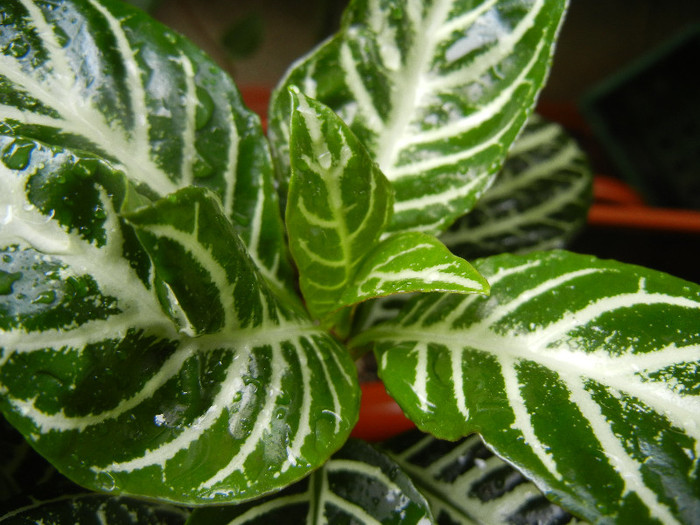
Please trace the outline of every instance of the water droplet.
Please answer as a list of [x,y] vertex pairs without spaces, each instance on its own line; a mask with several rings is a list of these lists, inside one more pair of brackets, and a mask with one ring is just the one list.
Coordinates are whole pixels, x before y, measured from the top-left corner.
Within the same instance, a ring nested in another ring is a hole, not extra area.
[[14,170],[22,170],[26,168],[29,163],[32,152],[34,148],[34,143],[22,143],[14,142],[2,153],[2,160],[7,167]]
[[10,43],[3,54],[9,54],[16,58],[21,58],[27,55],[30,49],[29,43],[21,40],[17,40]]
[[110,492],[114,490],[116,486],[116,482],[112,475],[104,471],[97,472],[96,481],[100,488],[100,489],[105,491]]
[[34,304],[52,304],[56,299],[56,292],[53,290],[47,290],[40,293],[32,302]]
[[[0,295],[9,295],[13,292],[12,287],[15,282],[22,278],[22,273],[18,272],[12,273],[0,270]],[[4,256],[3,258],[3,259],[8,256]]]
[[208,123],[212,116],[215,108],[214,102],[212,98],[206,90],[201,87],[197,89],[198,104],[196,108],[195,126],[197,130],[201,129]]

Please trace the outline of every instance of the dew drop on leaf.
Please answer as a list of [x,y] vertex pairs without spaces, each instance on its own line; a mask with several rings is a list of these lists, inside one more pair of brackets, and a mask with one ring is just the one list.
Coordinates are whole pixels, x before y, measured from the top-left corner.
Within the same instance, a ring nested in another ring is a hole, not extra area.
[[19,144],[15,142],[8,147],[2,154],[2,160],[7,167],[14,170],[21,170],[25,169],[29,162],[32,152],[34,148],[34,144],[29,143]]
[[[16,272],[12,273],[0,270],[0,295],[9,295],[13,292],[12,287],[15,282],[22,278],[22,272]],[[3,259],[6,263],[5,258],[9,256],[7,256],[6,254]]]
[[212,98],[206,90],[202,88],[198,88],[197,91],[198,104],[196,108],[195,125],[196,129],[198,130],[206,126],[211,118],[215,108],[214,102]]
[[47,290],[40,293],[32,302],[34,304],[52,304],[56,299],[56,292],[53,290]]

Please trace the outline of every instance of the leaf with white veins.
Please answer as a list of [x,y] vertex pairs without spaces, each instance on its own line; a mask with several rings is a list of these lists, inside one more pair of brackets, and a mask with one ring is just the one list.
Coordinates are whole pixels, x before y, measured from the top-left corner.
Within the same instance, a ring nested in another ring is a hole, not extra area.
[[414,482],[416,486],[425,496],[429,503],[437,524],[470,525],[474,524],[493,525],[564,525],[568,523],[582,523],[559,507],[547,500],[534,484],[509,464],[493,454],[475,434],[453,442],[440,440],[412,429],[381,444],[381,448],[395,460]]
[[483,196],[473,210],[450,227],[440,238],[454,253],[470,259],[507,252],[515,253],[562,248],[585,223],[592,198],[592,173],[585,156],[576,143],[560,126],[533,115],[509,152],[506,162],[493,185]]
[[478,293],[488,294],[489,286],[486,280],[466,261],[453,255],[440,241],[429,235],[418,232],[405,232],[393,234],[376,246],[367,256],[355,275],[352,283],[345,291],[340,300],[341,305],[351,305],[368,299],[400,293],[425,292]]
[[291,155],[292,170],[286,212],[286,219],[291,251],[300,273],[300,286],[310,313],[316,318],[321,318],[340,308],[339,300],[366,254],[374,247],[389,220],[391,212],[392,194],[390,184],[349,129],[330,109],[300,93],[296,88],[292,88]]
[[391,230],[420,230],[436,234],[472,208],[500,168],[510,146],[524,124],[547,75],[555,38],[566,7],[566,0],[487,0],[479,2],[396,0],[358,0],[351,3],[345,15],[340,32],[294,66],[273,96],[270,127],[274,153],[281,169],[280,177],[286,181],[288,168],[289,114],[285,87],[296,84],[307,95],[327,104],[346,122],[370,152],[395,189],[395,204]]
[[424,498],[416,489],[410,479],[393,460],[364,442],[351,440],[321,468],[306,479],[274,495],[241,505],[196,510],[187,525],[227,523],[231,525],[264,525],[277,522],[287,525],[326,524],[332,525],[342,523],[425,525],[432,523],[430,510]]
[[345,441],[357,417],[359,392],[353,362],[332,338],[275,296],[257,270],[214,194],[202,188],[188,188],[128,214],[128,223],[118,213],[128,192],[124,175],[102,159],[12,137],[0,137],[0,269],[4,280],[0,304],[0,408],[7,419],[66,476],[86,487],[189,504],[242,501],[279,489],[316,469]]
[[374,341],[380,374],[391,394],[421,429],[450,440],[478,431],[489,446],[536,482],[556,503],[592,521],[609,519],[617,523],[694,523],[700,510],[700,286],[652,270],[565,252],[548,252],[522,256],[503,255],[474,263],[491,284],[491,297],[431,294],[415,299],[394,319],[371,329],[363,338]]
[[257,116],[244,107],[237,89],[228,76],[190,42],[149,18],[144,12],[123,3],[110,0],[39,2],[32,0],[3,0],[1,9],[0,42],[0,132],[30,137],[46,143],[93,152],[116,163],[134,183],[144,185],[161,197],[189,184],[209,188],[219,196],[226,212],[261,271],[280,294],[294,286],[285,247],[283,228],[272,180],[271,158]]

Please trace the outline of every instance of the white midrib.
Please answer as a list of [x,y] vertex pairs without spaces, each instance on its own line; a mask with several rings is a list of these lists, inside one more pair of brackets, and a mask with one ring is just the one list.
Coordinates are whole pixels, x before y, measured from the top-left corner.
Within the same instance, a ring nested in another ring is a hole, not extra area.
[[392,109],[391,115],[386,126],[382,131],[380,140],[376,149],[376,159],[379,166],[389,180],[393,180],[393,171],[399,151],[397,147],[415,113],[415,108],[423,96],[427,80],[424,74],[429,68],[430,60],[434,53],[435,47],[438,41],[435,37],[440,27],[444,25],[453,3],[451,0],[439,0],[435,4],[425,24],[426,30],[418,33],[423,37],[416,41],[409,56],[406,68],[395,78],[395,84],[399,87],[401,95]]
[[[530,361],[558,373],[568,387],[573,377],[579,382],[589,379],[620,392],[633,396],[667,418],[673,424],[700,440],[700,425],[692,425],[700,411],[700,400],[691,396],[673,396],[664,383],[646,382],[636,374],[644,370],[642,362],[638,362],[632,357],[608,357],[599,352],[594,356],[562,348],[558,349],[552,348],[543,350],[536,337],[521,336],[515,337],[497,334],[487,329],[473,330],[469,334],[439,330],[428,332],[401,327],[399,333],[392,332],[372,339],[376,341],[389,340],[396,344],[402,341],[416,341],[420,345],[432,344],[444,346],[457,352],[464,348],[470,348],[493,355],[499,362],[504,360],[515,363],[523,361]],[[650,354],[658,359],[640,357],[647,362],[650,372],[681,362],[700,360],[700,348],[695,347],[677,348],[672,354],[669,348]],[[583,355],[592,361],[585,368],[581,359]],[[682,352],[687,354],[680,358]]]

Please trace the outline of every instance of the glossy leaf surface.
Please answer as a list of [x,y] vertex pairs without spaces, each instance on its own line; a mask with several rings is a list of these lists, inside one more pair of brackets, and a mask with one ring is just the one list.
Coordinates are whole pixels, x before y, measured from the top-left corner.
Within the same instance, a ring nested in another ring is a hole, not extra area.
[[187,510],[163,504],[151,503],[131,498],[85,492],[46,501],[37,500],[28,505],[0,515],[0,523],[11,524],[71,525],[87,523],[130,525],[184,525],[189,514]]
[[454,442],[439,440],[418,431],[409,431],[382,444],[382,448],[401,466],[428,500],[437,524],[484,524],[512,524],[563,525],[567,523],[581,523],[563,510],[547,500],[535,485],[510,465],[493,454],[475,434]]
[[257,117],[243,106],[238,91],[228,76],[190,42],[160,25],[136,8],[111,0],[37,2],[30,0],[3,0],[0,33],[0,113],[2,132],[31,137],[46,143],[76,148],[99,154],[120,166],[131,180],[162,196],[190,184],[209,188],[220,197],[225,211],[264,275],[280,292],[291,286],[291,270],[287,260],[282,224],[272,180],[271,160]]
[[435,234],[472,208],[503,163],[507,150],[523,126],[547,74],[554,40],[567,3],[563,0],[535,0],[464,2],[441,0],[426,2],[387,0],[372,2],[360,0],[352,2],[345,14],[340,32],[295,65],[273,95],[270,130],[283,181],[288,177],[289,106],[285,88],[295,84],[305,94],[323,102],[341,116],[368,149],[395,189],[395,207],[391,230],[421,230]]
[[354,304],[368,299],[400,293],[425,292],[481,293],[488,294],[489,286],[485,279],[466,261],[453,255],[441,242],[429,235],[417,232],[404,232],[391,235],[375,247],[368,255],[341,299],[341,304]]
[[375,297],[418,291],[450,291],[460,293],[487,293],[488,284],[469,263],[453,255],[435,237],[416,232],[407,232],[390,235],[383,242],[379,240],[389,221],[392,210],[392,191],[389,183],[354,135],[340,119],[327,107],[291,88],[293,109],[292,116],[291,153],[292,175],[286,213],[291,251],[300,272],[300,285],[308,308],[314,318],[327,319],[335,311]]
[[507,160],[495,182],[470,213],[457,221],[440,239],[454,252],[469,259],[507,252],[516,253],[563,248],[568,240],[584,225],[592,198],[592,174],[584,153],[560,126],[533,115],[509,152]]
[[286,210],[286,219],[291,251],[300,273],[300,284],[308,309],[314,317],[321,318],[343,306],[339,301],[358,267],[377,242],[389,221],[393,197],[390,185],[355,136],[331,110],[293,89],[291,93],[293,109],[292,115],[291,154],[292,172]]
[[420,428],[443,438],[453,439],[478,431],[491,448],[516,466],[562,506],[590,520],[609,519],[618,523],[634,523],[642,518],[655,523],[694,523],[700,503],[700,398],[700,287],[655,271],[564,252],[548,252],[522,257],[508,255],[485,259],[475,266],[491,282],[491,296],[426,295],[410,303],[395,320],[376,326],[365,338],[375,340],[379,371],[390,393]]
[[[5,137],[0,140],[0,182],[2,294],[0,298],[0,407],[9,421],[64,474],[86,487],[194,504],[244,500],[274,490],[300,478],[324,462],[344,442],[357,417],[358,391],[353,363],[333,339],[275,296],[255,267],[214,193],[202,188],[187,188],[152,204],[135,196],[122,173],[98,158],[49,147],[28,140]],[[128,208],[128,223],[116,210]]]
[[427,525],[432,522],[428,504],[409,479],[392,460],[364,442],[351,440],[320,469],[308,478],[275,495],[242,505],[196,510],[187,525],[226,523],[232,525],[282,523],[290,525],[354,523],[377,524]]

